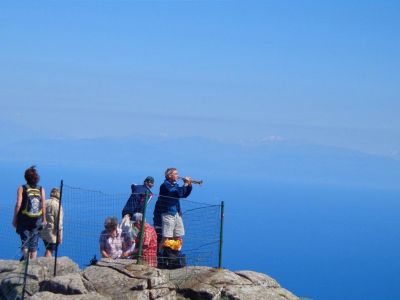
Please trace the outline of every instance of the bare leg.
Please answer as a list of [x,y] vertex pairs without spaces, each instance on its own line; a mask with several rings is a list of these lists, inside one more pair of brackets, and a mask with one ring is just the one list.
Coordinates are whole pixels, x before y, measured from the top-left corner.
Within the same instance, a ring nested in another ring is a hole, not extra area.
[[28,250],[25,246],[23,249],[22,247],[22,252],[24,260],[26,260],[28,256]]
[[36,250],[31,252],[30,253],[30,259],[36,259],[37,255],[37,251]]
[[52,257],[52,252],[51,251],[46,249],[45,253],[45,257]]

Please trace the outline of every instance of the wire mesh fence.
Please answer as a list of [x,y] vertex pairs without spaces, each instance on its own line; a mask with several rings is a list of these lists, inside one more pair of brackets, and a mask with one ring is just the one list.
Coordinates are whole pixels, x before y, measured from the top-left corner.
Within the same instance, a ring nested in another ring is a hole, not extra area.
[[[109,194],[99,191],[95,191],[64,185],[63,190],[62,203],[65,217],[64,222],[64,235],[63,242],[59,249],[60,255],[66,255],[83,267],[95,256],[100,258],[99,243],[99,236],[104,228],[104,220],[110,216],[114,216],[121,220],[122,218],[122,210],[130,195],[129,193],[123,193]],[[185,229],[185,234],[183,241],[182,251],[186,256],[187,265],[210,266],[214,267],[218,266],[220,239],[221,206],[202,203],[182,199],[180,202],[183,221]],[[149,201],[146,210],[146,222],[153,225],[153,215],[158,195],[154,194]]]
[[[122,211],[127,201],[134,194],[126,193],[107,193],[66,185],[62,186],[62,205],[64,213],[63,226],[63,239],[56,252],[56,256],[67,256],[77,263],[81,269],[101,258],[99,242],[101,233],[104,229],[104,222],[107,217],[114,216],[121,222],[123,215]],[[221,205],[195,202],[182,198],[179,202],[179,213],[183,219],[185,234],[182,239],[182,246],[179,252],[185,256],[185,268],[178,272],[166,272],[171,279],[183,281],[191,276],[193,272],[186,266],[201,266],[216,267],[221,266],[221,245],[222,241],[221,228],[222,217],[221,210]],[[21,244],[19,238],[10,222],[1,222],[0,241],[2,245],[0,252],[0,258],[16,260],[21,260]],[[21,299],[24,285],[29,284],[30,274],[29,260],[26,260],[6,278],[2,278],[2,282],[6,282],[8,287],[7,297]],[[159,197],[159,194],[152,194],[147,203],[145,217],[146,222],[153,226],[155,207]],[[12,221],[13,203],[2,202],[0,208],[6,219]],[[158,268],[163,258],[161,252],[160,236],[158,236],[157,247],[157,254]],[[38,256],[42,256],[45,250],[44,243],[40,240],[38,252]],[[137,256],[130,256],[133,262],[137,262]],[[134,196],[143,198],[143,194],[135,194]],[[143,244],[143,255],[147,249]],[[156,232],[161,235],[161,228]]]

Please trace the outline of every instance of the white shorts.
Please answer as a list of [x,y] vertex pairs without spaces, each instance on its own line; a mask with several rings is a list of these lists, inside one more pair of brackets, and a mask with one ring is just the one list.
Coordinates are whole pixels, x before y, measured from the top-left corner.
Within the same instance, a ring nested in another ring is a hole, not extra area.
[[181,216],[177,213],[173,215],[167,213],[163,213],[165,214],[162,214],[162,237],[170,238],[175,237],[181,237],[185,235],[183,222]]

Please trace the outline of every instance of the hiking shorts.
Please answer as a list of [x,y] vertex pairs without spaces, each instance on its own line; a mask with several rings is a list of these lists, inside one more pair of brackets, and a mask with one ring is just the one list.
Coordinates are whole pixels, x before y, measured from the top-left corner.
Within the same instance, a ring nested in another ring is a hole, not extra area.
[[44,246],[45,244],[45,249],[49,251],[54,252],[56,249],[57,248],[57,244],[55,243],[50,243],[46,241],[43,240]]
[[181,237],[185,235],[183,222],[181,216],[177,213],[173,215],[167,213],[163,213],[165,214],[162,214],[162,237],[170,238],[177,237]]
[[25,230],[20,233],[19,233],[21,240],[21,248],[26,248],[30,251],[28,252],[33,252],[37,251],[38,247],[39,233],[35,230],[30,231],[26,230]]

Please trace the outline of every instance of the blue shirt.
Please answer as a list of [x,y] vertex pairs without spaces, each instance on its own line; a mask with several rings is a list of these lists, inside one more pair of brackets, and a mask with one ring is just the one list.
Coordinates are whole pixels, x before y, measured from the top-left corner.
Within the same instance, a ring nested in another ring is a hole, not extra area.
[[180,207],[180,203],[179,198],[185,198],[189,196],[192,190],[192,186],[179,186],[176,182],[172,183],[167,180],[166,179],[160,187],[159,198],[158,198],[154,212],[154,225],[156,226],[161,224],[161,213],[168,213],[174,215],[181,212]]

